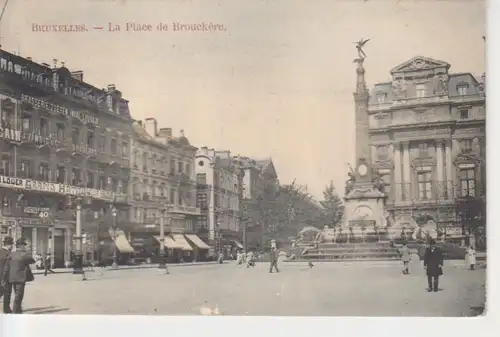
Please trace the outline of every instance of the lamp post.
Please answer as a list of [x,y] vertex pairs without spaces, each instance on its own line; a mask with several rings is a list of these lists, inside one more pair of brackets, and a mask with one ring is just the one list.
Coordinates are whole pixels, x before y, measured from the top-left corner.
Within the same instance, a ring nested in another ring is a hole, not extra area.
[[160,259],[159,264],[159,269],[165,269],[165,274],[169,274],[168,268],[166,264],[165,245],[164,243],[165,239],[165,217],[167,213],[167,207],[160,209],[160,215],[161,213],[160,222],[160,250],[159,255]]
[[116,237],[117,239],[116,230],[116,222],[117,210],[114,203],[113,204],[111,210],[112,218],[112,222],[113,238],[114,242],[113,257],[112,267],[113,269],[117,269],[118,268],[117,255],[117,250]]
[[75,198],[76,208],[76,229],[75,238],[76,242],[74,255],[73,274],[83,275],[83,278],[85,278],[83,267],[83,263],[82,240],[82,225],[81,221],[82,205],[82,198],[78,197]]

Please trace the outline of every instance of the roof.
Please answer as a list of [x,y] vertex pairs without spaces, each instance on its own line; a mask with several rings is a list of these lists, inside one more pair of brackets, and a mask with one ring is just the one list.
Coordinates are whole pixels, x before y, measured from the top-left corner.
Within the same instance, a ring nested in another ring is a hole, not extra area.
[[139,140],[153,145],[161,146],[165,146],[166,145],[156,140],[153,136],[149,135],[145,129],[136,121],[134,121],[132,125],[132,128],[135,135]]

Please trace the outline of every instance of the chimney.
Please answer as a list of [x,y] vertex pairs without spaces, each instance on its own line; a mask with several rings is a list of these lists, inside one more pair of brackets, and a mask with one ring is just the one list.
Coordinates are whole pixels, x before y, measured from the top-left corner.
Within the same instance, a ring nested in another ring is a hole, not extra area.
[[71,76],[79,81],[83,82],[83,71],[79,70],[77,71],[75,71],[71,72]]
[[172,128],[161,128],[159,131],[158,136],[168,141],[172,139]]
[[32,58],[30,57],[25,58],[30,61],[32,61]]
[[114,84],[108,84],[107,89],[109,91],[115,91],[116,89],[116,85]]
[[148,134],[154,137],[156,137],[158,133],[157,126],[157,122],[155,118],[146,118],[145,123],[145,129]]

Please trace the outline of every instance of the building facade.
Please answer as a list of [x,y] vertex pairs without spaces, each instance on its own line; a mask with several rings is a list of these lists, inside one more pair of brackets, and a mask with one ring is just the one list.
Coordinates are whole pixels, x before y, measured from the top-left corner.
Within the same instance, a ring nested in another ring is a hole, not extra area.
[[188,140],[181,131],[180,137],[172,137],[172,128],[162,128],[158,130],[157,121],[153,118],[149,118],[144,122],[135,122],[133,126],[134,130],[131,158],[131,182],[130,191],[132,206],[130,216],[134,226],[134,233],[158,233],[161,214],[160,210],[166,208],[166,232],[181,233],[193,233],[200,211],[196,206],[195,157],[197,148],[190,145]]
[[484,199],[486,183],[485,167],[485,101],[484,76],[478,79],[469,73],[449,73],[450,65],[446,62],[424,57],[416,57],[397,66],[391,70],[392,82],[375,84],[368,101],[370,157],[375,168],[385,185],[384,190],[388,196],[387,208],[393,221],[408,229],[421,219],[432,220],[441,231],[451,236],[462,233],[457,205],[462,198]]
[[0,176],[0,194],[2,205],[0,213],[0,235],[22,236],[27,239],[32,252],[44,253],[51,252],[55,266],[63,266],[70,258],[75,227],[75,215],[74,206],[78,198],[83,198],[83,230],[92,231],[93,220],[110,214],[111,206],[115,206],[118,224],[128,223],[128,202],[127,193],[130,174],[129,166],[131,119],[127,102],[113,84],[104,89],[99,89],[83,81],[83,71],[71,72],[63,65],[40,63],[0,50],[0,113],[1,117],[0,140],[1,153]]
[[238,246],[238,248],[243,248],[241,242],[243,239],[240,224],[240,210],[241,176],[242,172],[238,162],[231,156],[230,151],[219,151],[205,147],[199,149],[196,155],[196,167],[197,193],[198,205],[202,211],[198,224],[198,231],[202,237],[213,243],[216,239],[227,245],[232,242]]

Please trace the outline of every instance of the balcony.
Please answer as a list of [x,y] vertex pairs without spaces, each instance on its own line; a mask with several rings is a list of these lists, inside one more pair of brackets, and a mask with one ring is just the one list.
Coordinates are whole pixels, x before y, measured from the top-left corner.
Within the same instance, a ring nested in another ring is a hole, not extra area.
[[97,150],[86,145],[72,144],[72,151],[75,153],[83,154],[85,156],[94,156],[97,154]]
[[200,208],[194,207],[195,206],[181,205],[171,205],[173,204],[169,205],[169,212],[174,213],[187,214],[194,215],[198,215],[201,213]]
[[182,185],[187,185],[195,183],[190,179],[190,177],[189,176],[183,173],[180,173],[173,175],[172,178],[173,181],[178,183]]

